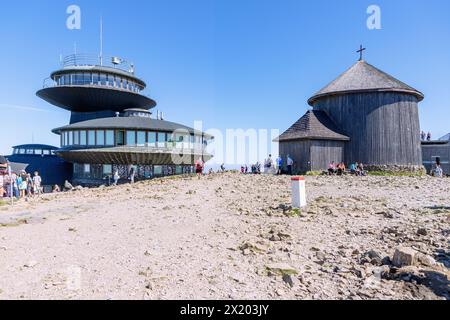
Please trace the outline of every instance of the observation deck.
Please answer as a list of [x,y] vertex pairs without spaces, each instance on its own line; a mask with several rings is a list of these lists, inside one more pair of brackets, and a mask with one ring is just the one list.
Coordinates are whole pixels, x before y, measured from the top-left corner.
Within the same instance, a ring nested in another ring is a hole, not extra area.
[[110,111],[121,112],[126,109],[137,108],[147,110],[156,107],[156,102],[142,93],[146,87],[146,83],[142,80],[135,76],[135,72],[134,65],[118,57],[104,58],[92,55],[74,54],[64,58],[62,61],[62,68],[52,73],[49,78],[45,79],[43,84],[43,88],[37,92],[37,96],[50,103],[56,106],[72,112],[87,112]]

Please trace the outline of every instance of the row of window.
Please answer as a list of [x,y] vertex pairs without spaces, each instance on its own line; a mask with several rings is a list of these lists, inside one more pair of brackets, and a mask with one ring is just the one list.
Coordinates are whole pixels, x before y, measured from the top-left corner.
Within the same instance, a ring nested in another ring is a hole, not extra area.
[[13,150],[13,154],[16,155],[39,155],[44,156],[49,155],[53,155],[55,154],[53,150],[43,149],[29,149],[21,148],[17,148]]
[[74,177],[78,179],[106,179],[109,177],[111,180],[116,169],[122,179],[127,179],[133,167],[136,179],[148,179],[157,176],[177,175],[194,173],[194,169],[192,166],[158,165],[139,165],[129,166],[86,164],[74,164]]
[[124,130],[82,130],[78,131],[64,131],[61,135],[61,147],[70,146],[138,146],[161,147],[161,148],[168,147],[186,148],[199,147],[202,145],[202,137],[197,135],[186,135],[163,132],[146,131]]
[[92,85],[105,86],[137,92],[141,92],[144,88],[140,85],[126,78],[121,77],[117,75],[106,74],[98,73],[79,73],[75,74],[68,74],[54,77],[58,86],[83,85]]

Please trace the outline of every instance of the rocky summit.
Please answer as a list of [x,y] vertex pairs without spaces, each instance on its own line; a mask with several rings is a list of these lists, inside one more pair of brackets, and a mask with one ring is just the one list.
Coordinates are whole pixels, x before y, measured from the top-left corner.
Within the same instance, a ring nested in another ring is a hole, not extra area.
[[0,299],[317,299],[400,299],[449,299],[450,180],[427,177],[306,177],[308,206],[298,211],[291,207],[290,177],[225,173],[206,176],[200,180],[190,176],[160,179],[129,185],[80,190],[61,194],[43,196],[11,207],[4,203],[0,209]]

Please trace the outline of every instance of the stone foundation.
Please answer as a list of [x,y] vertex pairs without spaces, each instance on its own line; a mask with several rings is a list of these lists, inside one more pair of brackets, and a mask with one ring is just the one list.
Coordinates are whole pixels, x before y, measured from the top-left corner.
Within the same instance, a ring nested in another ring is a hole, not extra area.
[[365,170],[369,171],[370,172],[377,172],[389,174],[405,174],[422,175],[426,175],[426,170],[424,166],[420,165],[421,166],[413,165],[365,165]]

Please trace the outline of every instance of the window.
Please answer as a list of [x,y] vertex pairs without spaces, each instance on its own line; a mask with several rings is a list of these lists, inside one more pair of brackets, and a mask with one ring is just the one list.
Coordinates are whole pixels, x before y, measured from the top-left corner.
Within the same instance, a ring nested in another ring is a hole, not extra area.
[[28,155],[34,154],[34,150],[32,149],[27,149],[26,152],[27,156]]
[[69,145],[70,145],[69,140],[69,133],[66,131],[64,134],[64,141],[66,146]]
[[154,166],[154,175],[162,175],[163,171],[162,168],[163,170],[162,166]]
[[120,146],[124,146],[125,144],[125,132],[123,131],[117,131],[116,140],[117,145]]
[[70,146],[73,145],[73,133],[74,132],[70,131],[66,134],[68,134],[67,144]]
[[138,131],[137,134],[137,145],[140,146],[144,146],[146,142],[146,132],[144,131]]
[[110,146],[114,146],[114,131],[112,130],[107,130],[106,133],[106,145]]
[[92,75],[88,73],[85,73],[83,77],[83,81],[85,85],[90,85],[92,82]]
[[80,131],[80,140],[79,144],[83,146],[87,145],[86,132],[87,131]]
[[112,165],[103,165],[103,175],[111,175],[112,173]]
[[67,85],[71,85],[71,76],[69,75],[65,75],[64,77],[63,84],[67,86]]
[[73,81],[75,85],[83,85],[84,83],[84,75],[82,74],[75,74],[74,77],[75,77],[74,81]]
[[126,134],[126,144],[129,145],[136,145],[136,138],[135,131],[127,131]]
[[[157,134],[158,140],[158,147],[162,148],[166,147],[167,137],[166,133],[160,132]],[[150,139],[149,137],[149,141],[150,143]]]
[[107,81],[107,76],[104,74],[100,74],[100,84],[102,85],[106,85]]
[[148,138],[148,142],[151,147],[156,147],[156,134],[157,136],[156,132],[149,132],[148,135],[149,135]]
[[73,144],[75,145],[79,145],[79,131],[74,131],[73,134]]
[[35,149],[34,152],[35,155],[42,155],[43,153],[42,149]]
[[96,141],[96,145],[102,146],[105,145],[105,131],[103,130],[100,130],[96,131],[96,136],[97,140]]
[[50,155],[50,150],[43,150],[43,155]]
[[89,130],[88,133],[88,145],[90,146],[94,146],[96,145],[95,138],[95,131],[93,130]]
[[25,149],[19,149],[19,154],[25,154],[26,153]]
[[83,169],[84,173],[90,173],[90,164],[84,164],[84,168]]
[[93,74],[93,81],[94,85],[98,85],[102,84],[100,82],[100,78],[99,74],[95,73],[97,74]]

